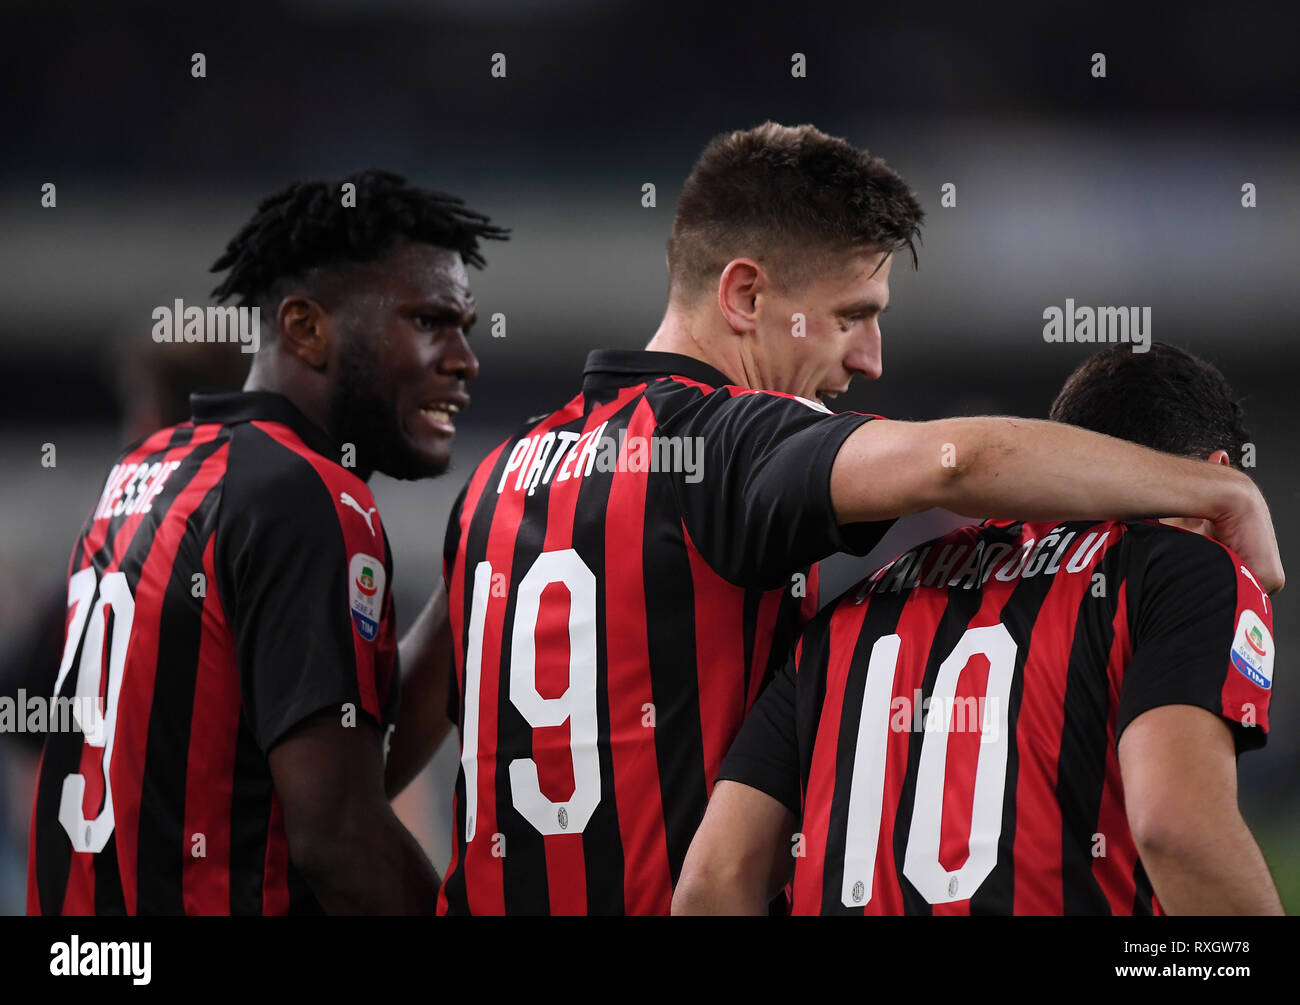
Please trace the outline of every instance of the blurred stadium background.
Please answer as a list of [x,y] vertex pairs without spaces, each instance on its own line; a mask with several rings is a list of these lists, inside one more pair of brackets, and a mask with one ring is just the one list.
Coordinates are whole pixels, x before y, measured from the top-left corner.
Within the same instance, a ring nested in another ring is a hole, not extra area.
[[[179,386],[237,381],[247,360],[232,346],[187,350],[151,344],[151,312],[158,304],[207,302],[209,264],[262,197],[292,180],[380,165],[457,194],[515,232],[510,244],[487,246],[488,270],[472,276],[482,319],[474,343],[482,368],[447,477],[424,483],[373,482],[396,555],[398,612],[403,626],[419,611],[438,572],[446,513],[468,470],[520,420],[570,398],[590,347],[641,348],[660,321],[666,282],[663,252],[678,189],[700,148],[715,133],[764,121],[809,122],[882,155],[911,182],[929,212],[919,272],[896,266],[885,340],[886,376],[841,398],[835,405],[910,419],[977,413],[1044,415],[1057,387],[1090,347],[1044,344],[1042,310],[1051,304],[1150,305],[1153,335],[1215,360],[1244,399],[1258,454],[1255,475],[1269,497],[1293,580],[1300,579],[1299,480],[1295,450],[1300,229],[1300,72],[1289,13],[1248,4],[1106,9],[1094,3],[972,5],[959,12],[921,6],[715,10],[679,0],[609,4],[586,0],[362,0],[227,2],[203,10],[131,0],[120,5],[7,3],[0,76],[5,156],[0,159],[0,337],[6,382],[0,401],[0,646],[6,687],[20,676],[39,640],[40,610],[61,601],[68,549],[127,430],[161,411]],[[1241,761],[1242,805],[1264,848],[1290,911],[1300,911],[1300,694],[1293,677],[1299,585],[1276,601],[1279,670],[1269,747]],[[0,735],[0,913],[21,913],[33,753],[16,736]],[[446,864],[454,743],[448,743],[400,807],[441,870]],[[936,513],[903,522],[868,560],[834,559],[826,580],[839,586],[954,520]],[[505,313],[507,337],[490,338],[486,320]],[[43,183],[57,184],[57,209],[40,207]],[[957,206],[940,208],[940,186],[955,183]],[[191,77],[191,54],[206,55],[207,78]],[[494,52],[507,55],[505,79],[489,75]],[[790,76],[794,52],[807,56],[807,78]],[[1258,208],[1242,208],[1241,186],[1256,185]],[[1091,76],[1092,53],[1106,54],[1106,78]],[[41,466],[42,444],[57,445],[57,467]],[[656,206],[642,207],[643,184],[656,186]]]

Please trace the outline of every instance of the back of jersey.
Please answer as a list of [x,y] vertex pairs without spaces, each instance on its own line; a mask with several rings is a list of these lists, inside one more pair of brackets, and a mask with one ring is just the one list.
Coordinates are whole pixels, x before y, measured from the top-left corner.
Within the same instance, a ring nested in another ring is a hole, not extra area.
[[368,718],[384,728],[392,721],[397,699],[391,557],[378,511],[363,479],[332,461],[333,445],[285,398],[265,391],[194,396],[195,421],[160,431],[118,459],[74,547],[68,579],[68,625],[53,705],[71,707],[70,727],[50,725],[38,778],[29,864],[28,911],[45,914],[319,914],[320,906],[290,858],[283,811],[270,772],[268,753],[308,717],[324,712]]
[[206,601],[203,571],[211,572],[211,555],[198,551],[214,526],[229,443],[223,427],[185,425],[159,431],[125,454],[111,470],[101,496],[78,538],[69,567],[67,635],[54,692],[53,708],[72,712],[66,727],[51,724],[43,754],[32,827],[30,912],[76,914],[136,912],[140,817],[157,793],[143,784],[150,731],[162,732],[167,724],[150,721],[156,687],[174,687],[176,680],[155,681],[155,667],[188,661],[193,669],[205,608],[218,600]]
[[1216,542],[1154,523],[992,524],[966,528],[910,551],[840,598],[808,628],[791,663],[760,702],[721,775],[752,785],[802,809],[803,854],[795,860],[794,913],[867,914],[1148,914],[1159,911],[1127,825],[1116,747],[1124,728],[1140,713],[1162,704],[1197,704],[1224,718],[1236,733],[1239,750],[1264,743],[1271,671],[1238,666],[1249,629],[1271,630],[1268,602],[1235,556]]
[[[503,443],[475,471],[451,515],[444,562],[458,673],[452,718],[462,726],[462,766],[457,785],[453,858],[439,906],[450,913],[668,913],[672,890],[726,748],[815,605],[815,560],[852,541],[842,540],[829,503],[829,465],[840,443],[866,416],[834,416],[784,395],[758,395],[725,386],[725,378],[697,361],[671,356],[672,370],[655,372],[666,353],[595,353],[580,395]],[[873,524],[856,545],[865,551],[884,530]]]

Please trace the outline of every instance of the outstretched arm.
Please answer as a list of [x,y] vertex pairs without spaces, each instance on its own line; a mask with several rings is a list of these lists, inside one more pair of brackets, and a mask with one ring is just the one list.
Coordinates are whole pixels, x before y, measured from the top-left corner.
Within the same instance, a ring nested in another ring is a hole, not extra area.
[[879,420],[866,423],[849,435],[836,456],[831,479],[832,501],[840,524],[886,519],[939,506],[963,515],[1017,520],[1122,519],[1182,516],[1206,518],[1213,526],[1213,536],[1239,554],[1269,593],[1282,589],[1285,577],[1268,509],[1262,495],[1248,477],[1227,467],[1188,460],[1061,423],[1006,417],[972,417],[920,422]]

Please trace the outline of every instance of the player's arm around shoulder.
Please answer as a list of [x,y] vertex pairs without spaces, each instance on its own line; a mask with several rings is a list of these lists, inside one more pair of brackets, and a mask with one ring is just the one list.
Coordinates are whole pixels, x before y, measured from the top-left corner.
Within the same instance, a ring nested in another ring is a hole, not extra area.
[[942,507],[964,516],[1022,520],[1141,519],[1153,514],[1204,518],[1211,522],[1214,536],[1236,551],[1248,563],[1267,592],[1279,591],[1286,582],[1268,507],[1257,487],[1240,471],[1177,457],[1058,422],[1006,417],[970,417],[918,422],[876,421],[864,424],[849,436],[836,456],[831,479],[832,500],[840,523],[888,519],[932,507]]
[[1237,758],[1239,751],[1264,744],[1274,664],[1271,603],[1239,556],[1211,540],[1169,528],[1141,527],[1143,539],[1129,612],[1134,648],[1125,675],[1120,702],[1118,753],[1128,821],[1140,857],[1163,908],[1169,914],[1281,914],[1283,909],[1265,861],[1238,807]]

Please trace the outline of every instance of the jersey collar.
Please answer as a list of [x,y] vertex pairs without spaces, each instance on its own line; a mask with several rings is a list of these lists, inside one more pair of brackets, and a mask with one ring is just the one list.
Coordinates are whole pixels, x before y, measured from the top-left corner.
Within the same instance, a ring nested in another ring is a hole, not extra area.
[[286,397],[277,393],[265,391],[238,391],[217,393],[193,393],[190,397],[192,419],[196,424],[215,423],[227,425],[256,421],[280,423],[292,429],[310,449],[337,463],[340,453],[339,445],[326,433],[313,423]]
[[589,353],[584,371],[584,390],[601,385],[618,387],[631,385],[666,376],[683,376],[716,388],[735,384],[726,375],[708,364],[689,356],[669,352],[604,349]]

